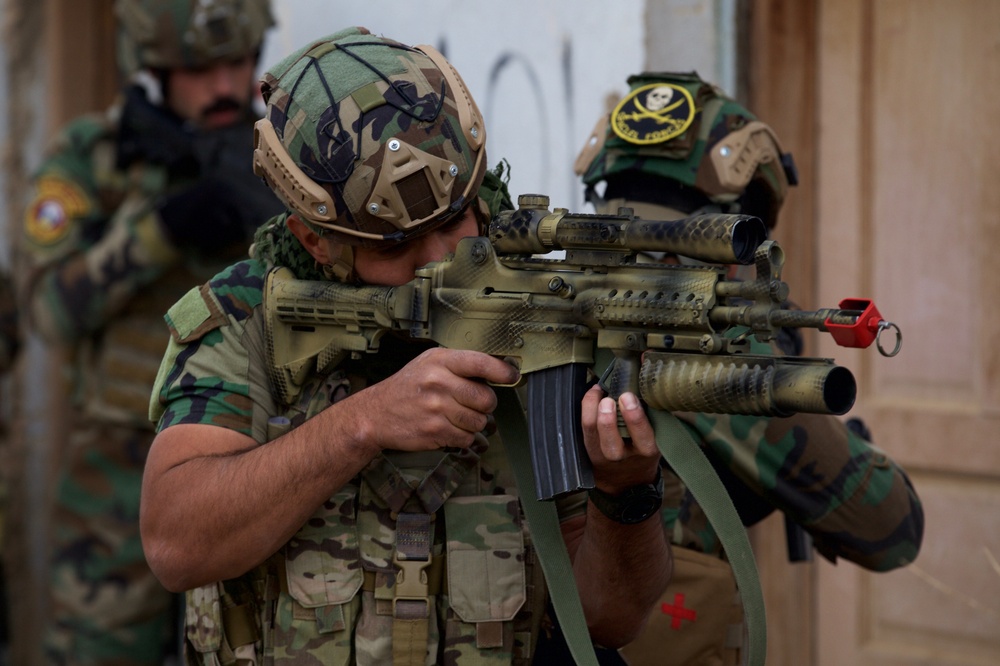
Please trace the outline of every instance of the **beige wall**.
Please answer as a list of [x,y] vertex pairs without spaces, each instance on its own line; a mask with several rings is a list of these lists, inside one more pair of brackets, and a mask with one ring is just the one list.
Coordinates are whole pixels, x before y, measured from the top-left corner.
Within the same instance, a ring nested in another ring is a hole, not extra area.
[[989,0],[942,2],[931,0],[759,0],[749,4],[749,95],[752,108],[772,124],[795,155],[803,182],[787,203],[777,234],[790,257],[785,274],[795,297],[813,307],[832,305],[845,296],[872,297],[884,315],[904,329],[904,351],[895,359],[835,347],[826,336],[813,337],[813,350],[852,367],[860,382],[859,401],[852,413],[866,418],[878,443],[907,468],[925,505],[926,529],[923,551],[914,566],[887,574],[870,574],[848,564],[783,565],[773,540],[780,539],[779,523],[764,527],[755,540],[768,604],[771,647],[768,664],[870,665],[991,664],[1000,662],[1000,505],[1000,445],[996,444],[999,353],[988,336],[997,325],[995,311],[983,296],[1000,286],[991,258],[998,245],[1000,190],[992,184],[1000,169],[1000,132],[988,118],[998,118],[1000,63],[997,41],[1000,5]]

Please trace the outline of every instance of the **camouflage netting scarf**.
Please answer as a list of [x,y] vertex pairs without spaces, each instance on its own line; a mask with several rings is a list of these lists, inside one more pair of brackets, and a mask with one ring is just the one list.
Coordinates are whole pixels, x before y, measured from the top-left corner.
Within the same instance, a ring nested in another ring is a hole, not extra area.
[[[287,227],[286,221],[291,212],[286,211],[274,217],[257,229],[250,250],[251,258],[265,263],[268,267],[283,266],[291,269],[298,279],[309,280],[328,280],[322,269]],[[514,208],[508,188],[510,173],[510,164],[504,159],[492,170],[487,170],[478,194],[487,203],[491,217],[503,210],[508,210]]]
[[266,264],[269,268],[275,266],[289,267],[298,279],[309,280],[326,280],[322,269],[289,229],[285,221],[292,212],[287,211],[273,217],[256,230],[250,250],[250,257]]
[[479,197],[486,202],[491,217],[505,210],[512,210],[514,206],[508,187],[511,169],[508,161],[502,158],[493,170],[486,169],[483,182],[478,192]]

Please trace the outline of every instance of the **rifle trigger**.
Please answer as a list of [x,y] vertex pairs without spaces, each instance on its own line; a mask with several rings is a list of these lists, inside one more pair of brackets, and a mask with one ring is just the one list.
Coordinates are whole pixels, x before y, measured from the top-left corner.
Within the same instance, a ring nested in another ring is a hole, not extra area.
[[519,358],[511,356],[505,356],[502,360],[517,369],[519,373],[517,381],[510,384],[487,382],[488,385],[497,387],[508,388],[515,388],[523,385],[526,376],[520,372],[521,367],[521,363]]
[[608,383],[611,378],[614,366],[614,362],[613,361],[607,365],[597,383],[606,395],[612,395],[611,388]]

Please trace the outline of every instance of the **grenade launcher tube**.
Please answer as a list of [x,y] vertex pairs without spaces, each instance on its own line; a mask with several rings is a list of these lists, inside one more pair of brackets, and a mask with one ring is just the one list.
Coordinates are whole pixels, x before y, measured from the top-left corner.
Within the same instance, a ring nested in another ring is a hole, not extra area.
[[643,355],[639,378],[640,396],[651,408],[672,411],[778,416],[786,416],[799,412],[841,415],[850,410],[856,398],[856,381],[850,370],[825,359],[776,357],[746,354],[716,356],[650,351]]

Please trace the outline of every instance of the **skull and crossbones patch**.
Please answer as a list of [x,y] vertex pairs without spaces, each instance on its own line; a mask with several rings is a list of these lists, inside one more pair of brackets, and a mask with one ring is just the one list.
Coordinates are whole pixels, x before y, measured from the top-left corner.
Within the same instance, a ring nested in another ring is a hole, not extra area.
[[629,93],[615,108],[611,117],[611,126],[616,135],[627,142],[639,145],[644,145],[660,143],[681,135],[691,124],[695,116],[695,106],[691,94],[681,86],[665,83],[652,83],[637,88]]

